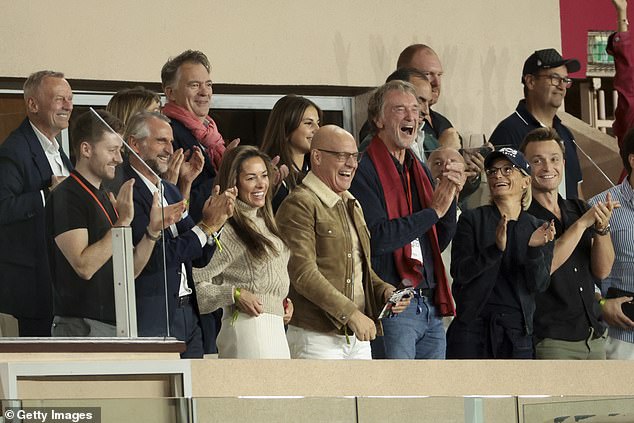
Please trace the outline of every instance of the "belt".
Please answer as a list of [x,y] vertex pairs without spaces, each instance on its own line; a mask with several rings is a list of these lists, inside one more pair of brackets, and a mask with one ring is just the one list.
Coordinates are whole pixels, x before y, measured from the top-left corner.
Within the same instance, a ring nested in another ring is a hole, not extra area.
[[433,288],[415,288],[414,291],[414,296],[425,297],[432,299],[434,298],[435,289]]
[[192,301],[192,296],[191,294],[189,295],[182,296],[177,299],[177,307],[182,307],[188,305],[190,305]]

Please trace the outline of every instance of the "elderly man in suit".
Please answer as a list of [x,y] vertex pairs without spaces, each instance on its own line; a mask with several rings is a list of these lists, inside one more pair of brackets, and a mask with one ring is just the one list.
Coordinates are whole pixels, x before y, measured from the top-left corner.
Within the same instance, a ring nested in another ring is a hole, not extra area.
[[73,107],[73,92],[63,73],[51,71],[39,71],[29,76],[24,85],[24,95],[27,117],[16,130],[11,133],[0,148],[0,252],[0,311],[17,317],[20,336],[32,336],[43,337],[50,336],[52,319],[51,278],[47,253],[44,209],[48,194],[72,171],[72,165],[66,154],[61,150],[56,138],[62,130],[67,128]]

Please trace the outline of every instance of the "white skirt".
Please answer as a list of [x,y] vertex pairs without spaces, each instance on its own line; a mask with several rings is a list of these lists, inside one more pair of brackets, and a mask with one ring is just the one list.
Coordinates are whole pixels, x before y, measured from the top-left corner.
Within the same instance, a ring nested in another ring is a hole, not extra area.
[[233,321],[234,306],[223,308],[223,317],[220,331],[216,341],[220,358],[259,359],[291,359],[282,316],[262,312],[257,318],[243,313],[238,313],[237,319]]

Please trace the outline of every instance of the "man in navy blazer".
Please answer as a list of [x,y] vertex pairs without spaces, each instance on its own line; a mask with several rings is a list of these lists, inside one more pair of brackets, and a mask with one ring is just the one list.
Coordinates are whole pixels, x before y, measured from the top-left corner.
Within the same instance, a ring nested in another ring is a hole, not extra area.
[[[182,354],[182,358],[197,358],[203,355],[202,335],[191,270],[192,264],[201,267],[208,263],[215,249],[218,233],[228,217],[232,216],[235,193],[230,192],[212,196],[203,205],[201,221],[196,222],[186,212],[181,220],[164,231],[163,240],[158,242],[147,265],[136,280],[137,323],[140,336],[165,336],[169,325],[169,334],[187,343],[187,350]],[[135,214],[132,224],[134,245],[143,237],[148,223],[154,193],[161,187],[164,203],[171,204],[182,200],[182,196],[176,186],[157,177],[166,171],[170,157],[173,153],[173,137],[168,118],[158,113],[145,112],[137,115],[129,121],[124,136],[131,148],[142,160],[132,154],[124,165],[124,178],[135,178],[133,194]],[[189,160],[181,165],[179,185],[187,190],[201,170],[203,165],[202,151],[195,150]],[[166,249],[164,255],[161,245]],[[167,313],[165,307],[166,301],[168,305]]]
[[29,76],[24,85],[24,95],[27,117],[17,129],[13,131],[0,147],[0,238],[0,312],[10,314],[17,318],[20,336],[48,337],[51,333],[52,314],[51,279],[47,252],[44,208],[47,195],[72,171],[72,165],[55,138],[62,130],[67,128],[73,107],[71,87],[61,72],[39,71]]

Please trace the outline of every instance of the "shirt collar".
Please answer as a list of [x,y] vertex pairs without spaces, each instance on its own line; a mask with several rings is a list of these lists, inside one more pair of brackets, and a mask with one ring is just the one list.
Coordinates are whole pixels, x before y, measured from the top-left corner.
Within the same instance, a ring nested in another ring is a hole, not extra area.
[[[522,120],[526,125],[531,125],[539,127],[545,127],[544,124],[536,119],[528,110],[526,106],[526,100],[522,98],[519,102],[515,112]],[[562,123],[560,119],[556,114],[553,119],[553,128],[555,128]]]
[[629,182],[629,178],[625,178],[619,187],[619,190],[624,201],[630,204],[634,204],[634,190],[630,184]]
[[348,191],[344,191],[341,196],[337,194],[333,191],[311,171],[306,176],[302,181],[302,184],[312,191],[328,208],[334,207],[337,203],[343,199],[348,200],[355,200],[354,196]]
[[159,191],[158,187],[151,182],[148,178],[143,175],[136,169],[132,166],[130,166],[134,171],[140,178],[147,187],[152,195]]
[[44,151],[50,154],[59,154],[59,145],[57,141],[54,136],[51,140],[43,134],[30,120],[29,122]]

